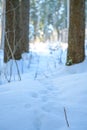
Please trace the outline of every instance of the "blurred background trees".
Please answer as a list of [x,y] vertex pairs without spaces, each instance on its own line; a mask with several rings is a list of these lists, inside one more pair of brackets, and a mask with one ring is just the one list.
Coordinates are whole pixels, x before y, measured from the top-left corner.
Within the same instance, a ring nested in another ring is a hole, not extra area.
[[67,28],[67,20],[69,16],[67,16],[68,12],[67,14],[67,0],[51,0],[53,1],[49,0],[31,0],[30,3],[30,40],[36,40],[36,36],[37,37],[41,40],[46,41],[47,39],[51,39],[51,35],[53,40],[54,38],[55,40],[54,36],[55,38],[56,36],[56,40],[59,40],[60,30]]

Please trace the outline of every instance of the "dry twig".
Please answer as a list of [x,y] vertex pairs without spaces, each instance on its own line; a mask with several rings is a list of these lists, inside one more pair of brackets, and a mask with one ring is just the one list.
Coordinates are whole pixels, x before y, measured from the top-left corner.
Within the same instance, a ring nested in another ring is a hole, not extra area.
[[69,124],[66,111],[65,106],[64,108],[64,113],[67,126],[68,128],[69,126]]

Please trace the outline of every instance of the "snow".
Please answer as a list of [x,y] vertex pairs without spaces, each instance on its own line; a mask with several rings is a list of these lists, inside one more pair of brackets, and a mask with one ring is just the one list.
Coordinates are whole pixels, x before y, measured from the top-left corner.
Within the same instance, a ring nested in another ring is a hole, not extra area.
[[[87,75],[87,60],[86,58],[84,62],[71,66],[65,66],[66,56],[66,48],[64,49],[62,45],[61,49],[59,45],[55,46],[55,44],[52,45],[39,43],[40,44],[32,45],[31,48],[31,53],[22,55],[22,59],[19,61],[17,61],[18,67],[20,73],[20,77],[18,73],[17,67],[15,61],[11,61],[6,64],[5,65],[2,61],[3,57],[3,53],[4,52],[0,51],[0,84],[1,82],[0,89],[0,130],[69,130],[67,129],[74,130],[87,130]],[[9,84],[7,81],[8,78]],[[20,78],[18,78],[21,77],[21,81]],[[68,120],[68,125],[67,123]],[[69,123],[69,128],[68,126]]]

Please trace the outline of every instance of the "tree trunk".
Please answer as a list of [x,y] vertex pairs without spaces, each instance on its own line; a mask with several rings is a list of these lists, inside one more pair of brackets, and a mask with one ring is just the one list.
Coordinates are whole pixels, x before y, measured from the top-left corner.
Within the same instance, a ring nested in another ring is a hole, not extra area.
[[20,41],[21,43],[20,42],[21,46],[22,52],[29,52],[29,13],[30,1],[28,0],[21,0],[20,3],[20,33],[21,39]]
[[20,4],[20,0],[6,0],[6,33],[5,38],[4,55],[4,61],[6,62],[10,60],[10,59],[14,59],[18,60],[21,59],[21,56],[23,52],[28,52],[29,48],[29,0],[23,0],[23,1],[21,0],[21,2]]
[[82,62],[84,60],[85,56],[84,44],[85,36],[85,0],[70,0],[70,18],[69,29],[68,44],[67,60],[67,63],[65,64],[70,65],[76,63]]
[[21,51],[19,47],[19,39],[20,41],[19,33],[20,35],[19,30],[19,2],[18,0],[12,1],[14,0],[6,0],[6,27],[5,32],[6,30],[5,39],[4,54],[4,60],[5,62],[9,61],[9,60],[14,58],[15,59],[20,59],[21,57]]

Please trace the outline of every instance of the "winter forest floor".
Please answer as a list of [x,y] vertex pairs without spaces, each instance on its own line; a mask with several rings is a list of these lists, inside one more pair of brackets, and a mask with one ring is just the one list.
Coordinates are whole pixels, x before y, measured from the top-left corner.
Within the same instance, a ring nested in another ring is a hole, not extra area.
[[[0,64],[1,68],[0,73],[0,108],[0,130],[69,130],[67,129],[74,130],[87,130],[87,75],[87,59],[82,63],[71,66],[65,66],[66,58],[66,52],[67,44],[57,44],[59,43],[53,44],[46,44],[38,43],[36,44],[31,44],[31,49],[29,54],[23,54],[22,58],[21,60],[17,62],[18,66],[18,69],[20,73],[18,75],[17,67],[14,61],[11,60],[8,64],[4,65],[2,61],[3,57],[3,53],[4,52],[0,51]],[[7,81],[12,81],[8,83]]]

